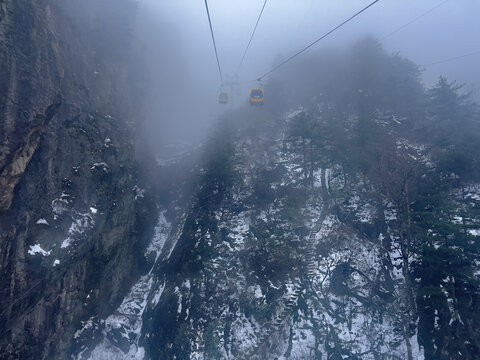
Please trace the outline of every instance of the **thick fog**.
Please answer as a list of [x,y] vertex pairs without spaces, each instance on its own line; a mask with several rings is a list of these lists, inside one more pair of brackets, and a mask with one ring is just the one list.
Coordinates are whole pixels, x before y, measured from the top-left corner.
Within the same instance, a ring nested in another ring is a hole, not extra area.
[[[327,32],[370,3],[370,0],[347,0],[337,1],[315,0],[284,0],[268,1],[243,65],[238,71],[239,91],[235,97],[230,94],[230,105],[219,105],[217,99],[221,86],[204,1],[196,0],[141,0],[139,4],[138,25],[135,36],[143,52],[144,64],[149,74],[148,97],[146,107],[149,140],[156,148],[197,141],[206,135],[217,117],[230,108],[247,104],[249,88],[256,86],[256,79],[280,62]],[[440,75],[468,84],[467,88],[477,92],[480,82],[479,53],[450,61],[445,60],[480,51],[478,40],[480,4],[479,0],[382,0],[301,55],[307,57],[324,49],[349,46],[363,36],[372,35],[381,41],[387,52],[397,52],[420,65],[425,65],[423,79],[426,86],[434,84]],[[209,0],[209,6],[224,82],[228,82],[230,76],[235,74],[264,0]],[[282,67],[268,77],[263,82],[289,69]],[[416,20],[415,19],[436,6],[434,10]],[[398,30],[413,20],[411,24]]]

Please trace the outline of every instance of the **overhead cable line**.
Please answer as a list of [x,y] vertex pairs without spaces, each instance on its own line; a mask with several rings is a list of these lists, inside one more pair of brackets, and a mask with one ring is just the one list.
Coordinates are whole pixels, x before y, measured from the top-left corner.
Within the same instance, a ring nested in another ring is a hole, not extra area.
[[452,61],[460,59],[474,55],[480,54],[480,51],[476,51],[471,53],[470,53],[454,57],[438,61],[423,65],[423,67],[426,67],[435,65]]
[[264,74],[257,78],[257,81],[261,81],[261,79],[270,74],[279,68],[292,60],[296,57],[304,52],[337,30],[344,25],[352,20],[371,7],[377,3],[382,0],[376,0],[371,3],[359,11],[325,34],[299,51],[282,62]]
[[246,55],[251,43],[257,28],[261,18],[267,2],[267,0],[265,0],[263,5],[256,22],[255,26],[251,35],[248,43],[246,48],[244,52],[241,60],[237,68],[237,73],[238,73],[242,65]]
[[211,20],[210,14],[208,6],[207,0],[204,0],[207,14],[210,28],[211,35],[215,52],[216,59],[221,82],[223,85],[223,77],[219,60],[216,44],[213,30]]
[[382,38],[381,40],[383,40],[393,35],[402,30],[411,24],[415,22],[421,18],[427,15],[443,5],[449,1],[450,0],[446,0],[439,4],[438,4],[432,8],[418,16],[412,20],[393,31]]

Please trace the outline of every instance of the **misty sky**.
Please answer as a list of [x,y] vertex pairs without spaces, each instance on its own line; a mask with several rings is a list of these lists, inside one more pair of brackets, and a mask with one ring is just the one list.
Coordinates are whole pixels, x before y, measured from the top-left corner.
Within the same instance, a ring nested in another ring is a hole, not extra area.
[[[199,130],[224,110],[216,104],[220,83],[203,0],[140,0],[143,16],[149,21],[140,20],[141,29],[139,35],[153,52],[168,59],[168,63],[158,60],[164,67],[158,76],[169,81],[176,90],[182,92],[186,106],[180,111],[172,102],[169,116],[178,117],[178,122],[191,123],[191,109],[195,107]],[[373,35],[381,40],[388,52],[398,52],[419,64],[426,64],[473,52],[480,51],[478,14],[480,14],[480,0],[450,0],[432,12],[392,36],[383,37],[445,0],[382,0],[364,13],[316,45],[310,52],[334,46],[345,46],[368,34]],[[253,80],[267,71],[282,58],[289,56],[328,31],[371,2],[373,0],[269,0],[246,59],[239,73],[244,101],[249,87],[256,85]],[[225,75],[233,74],[236,70],[264,0],[208,0],[222,68]],[[429,86],[441,75],[470,84],[476,89],[480,89],[480,54],[428,67],[424,74],[424,80]],[[152,33],[150,24],[157,23],[161,25]]]

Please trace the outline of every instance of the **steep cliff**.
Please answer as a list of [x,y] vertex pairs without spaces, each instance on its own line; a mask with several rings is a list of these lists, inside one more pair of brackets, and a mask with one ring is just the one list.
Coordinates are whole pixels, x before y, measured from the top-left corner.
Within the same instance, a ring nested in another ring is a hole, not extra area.
[[0,199],[0,322],[0,358],[66,358],[74,332],[81,322],[94,314],[105,314],[120,301],[129,284],[140,272],[143,245],[139,228],[146,224],[141,215],[148,203],[138,184],[139,179],[134,150],[134,105],[138,99],[129,89],[135,85],[128,85],[131,60],[129,56],[128,21],[132,14],[129,2],[115,3],[125,12],[111,21],[108,6],[86,1],[76,9],[74,3],[37,0],[11,0],[0,3]]

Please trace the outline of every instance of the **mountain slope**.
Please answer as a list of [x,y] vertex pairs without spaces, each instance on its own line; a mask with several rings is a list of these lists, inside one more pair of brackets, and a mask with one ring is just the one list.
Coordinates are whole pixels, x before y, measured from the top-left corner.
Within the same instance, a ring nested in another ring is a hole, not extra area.
[[[328,93],[332,85],[324,77],[311,85],[318,88],[304,102],[307,106],[281,116],[282,101],[274,98],[262,109],[244,109],[226,114],[204,149],[204,159],[194,172],[200,177],[191,201],[183,207],[175,206],[177,215],[172,217],[175,226],[166,242],[168,251],[163,251],[151,272],[154,276],[153,285],[145,295],[146,305],[142,310],[142,338],[134,340],[146,358],[217,359],[231,358],[352,359],[475,359],[479,344],[476,324],[478,311],[478,171],[461,165],[478,162],[478,145],[468,137],[478,128],[478,113],[475,106],[458,93],[459,87],[443,79],[431,90],[422,90],[415,65],[397,56],[387,56],[371,39],[352,51],[365,53],[364,72],[378,71],[374,77],[343,79],[338,73],[336,93]],[[338,63],[347,67],[339,72],[355,71],[354,65],[340,56]],[[447,113],[445,97],[450,99],[455,112]],[[452,122],[462,122],[453,132]],[[407,100],[416,91],[416,101]]]
[[[140,215],[148,209],[147,197],[139,198],[135,190],[140,179],[135,158],[134,144],[135,134],[131,125],[132,103],[138,100],[133,97],[126,101],[118,89],[125,89],[124,79],[131,70],[125,42],[110,42],[111,49],[121,50],[107,55],[92,41],[99,30],[88,14],[73,10],[68,2],[20,1],[3,1],[0,7],[0,119],[2,131],[0,137],[0,318],[3,325],[0,331],[0,358],[64,358],[68,356],[76,328],[93,314],[108,314],[123,297],[133,280],[140,274],[143,252],[142,231],[151,227]],[[102,36],[124,33],[125,28],[111,28],[105,21]],[[101,16],[102,6],[92,3],[88,10]]]

